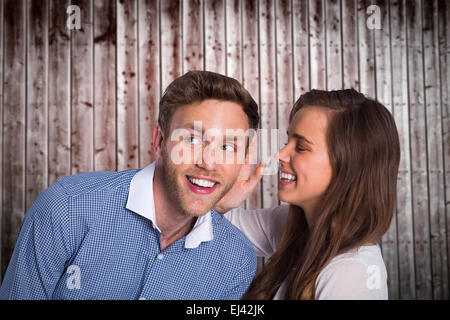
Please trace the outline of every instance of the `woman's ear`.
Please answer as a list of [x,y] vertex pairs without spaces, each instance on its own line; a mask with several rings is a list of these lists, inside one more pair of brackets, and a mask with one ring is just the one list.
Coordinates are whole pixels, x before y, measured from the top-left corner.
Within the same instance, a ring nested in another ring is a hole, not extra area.
[[159,125],[157,125],[153,133],[153,144],[155,149],[155,153],[157,156],[162,158],[162,150],[163,142],[164,138],[163,131]]

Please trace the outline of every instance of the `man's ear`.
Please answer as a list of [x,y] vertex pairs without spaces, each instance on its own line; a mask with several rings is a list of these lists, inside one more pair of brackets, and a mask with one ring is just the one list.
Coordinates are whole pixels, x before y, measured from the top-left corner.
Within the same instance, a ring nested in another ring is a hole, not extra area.
[[153,144],[155,149],[155,153],[157,156],[162,158],[162,149],[164,137],[163,131],[159,125],[157,125],[153,133]]

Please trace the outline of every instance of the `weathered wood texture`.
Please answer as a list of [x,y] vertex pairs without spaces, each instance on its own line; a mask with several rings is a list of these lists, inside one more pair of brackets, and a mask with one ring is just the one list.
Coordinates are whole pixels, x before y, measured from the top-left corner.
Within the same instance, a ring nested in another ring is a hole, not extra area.
[[[393,113],[399,133],[401,153],[396,211],[390,228],[380,242],[388,272],[389,295],[391,299],[449,299],[450,211],[450,65],[450,3],[446,0],[110,0],[1,0],[0,5],[0,180],[1,275],[5,272],[23,216],[39,192],[62,176],[93,170],[119,170],[143,167],[155,160],[151,137],[157,121],[159,99],[170,81],[188,71],[205,69],[227,74],[241,81],[259,104],[262,128],[280,129],[280,136],[266,136],[262,155],[273,153],[284,141],[290,107],[301,94],[311,89],[355,88],[380,101]],[[277,206],[277,175],[265,177],[245,204],[247,208]],[[69,29],[67,22],[71,17],[67,10],[70,4],[80,7],[81,29]]]

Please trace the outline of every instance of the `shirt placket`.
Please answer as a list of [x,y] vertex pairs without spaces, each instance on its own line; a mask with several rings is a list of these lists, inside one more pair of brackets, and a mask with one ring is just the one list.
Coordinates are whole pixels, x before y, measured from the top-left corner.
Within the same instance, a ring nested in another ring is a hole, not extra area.
[[[148,256],[149,262],[146,280],[139,298],[140,300],[144,300],[162,297],[161,293],[164,289],[165,283],[169,280],[167,276],[168,270],[177,266],[172,255],[176,255],[184,249],[185,237],[183,237],[162,251],[160,243],[158,240],[158,249],[157,253]],[[160,239],[161,234],[155,229],[158,234],[158,239]]]

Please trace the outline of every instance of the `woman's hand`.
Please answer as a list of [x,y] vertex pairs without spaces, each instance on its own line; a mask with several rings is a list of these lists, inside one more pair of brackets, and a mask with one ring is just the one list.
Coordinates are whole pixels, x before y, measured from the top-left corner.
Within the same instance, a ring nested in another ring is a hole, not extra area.
[[262,177],[265,164],[262,163],[258,165],[252,175],[252,158],[255,157],[256,145],[256,137],[254,137],[247,153],[245,162],[242,166],[237,179],[233,186],[215,206],[214,210],[220,213],[224,213],[234,208],[239,207],[252,192]]

